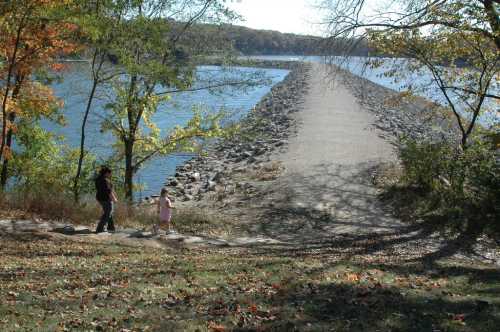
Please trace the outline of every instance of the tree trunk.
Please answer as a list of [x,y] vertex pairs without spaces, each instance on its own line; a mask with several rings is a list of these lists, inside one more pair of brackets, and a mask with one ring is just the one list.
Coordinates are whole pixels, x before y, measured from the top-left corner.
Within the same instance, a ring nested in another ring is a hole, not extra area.
[[[8,177],[8,166],[9,160],[4,155],[0,177],[0,187],[3,191],[6,185]],[[12,99],[17,99],[21,89],[24,79],[23,75],[16,77],[16,82],[14,88],[12,92]],[[11,151],[13,137],[14,133],[12,129],[12,125],[7,131],[5,138],[4,148],[7,147]],[[11,111],[8,115],[8,123],[13,124],[16,118],[16,113]]]
[[80,179],[84,157],[85,157],[85,135],[86,125],[94,96],[98,81],[94,79],[93,83],[87,104],[83,119],[81,128],[80,147],[79,158],[78,162],[77,171],[74,179],[73,186],[73,190],[74,198],[75,202],[78,202],[80,197]]
[[467,148],[468,139],[469,135],[468,133],[462,133],[461,143],[461,147],[464,152]]
[[7,119],[7,102],[9,95],[11,84],[11,80],[13,76],[16,63],[16,58],[20,43],[21,38],[21,34],[24,28],[24,21],[26,17],[24,15],[18,27],[15,44],[11,59],[9,59],[8,72],[7,78],[4,84],[5,86],[5,92],[3,97],[2,106],[2,131],[0,141],[0,161],[4,156],[4,149],[6,145],[7,129],[8,122]]
[[133,202],[133,178],[134,174],[133,159],[133,149],[134,143],[133,139],[127,139],[124,141],[125,149],[125,177],[124,181],[125,191],[125,197],[129,202]]
[[[8,177],[8,165],[9,159],[7,158],[3,158],[2,168],[0,178],[0,185],[3,191],[4,188],[5,189]],[[6,147],[11,150],[13,133],[12,128],[9,128],[7,132],[6,139],[5,147]],[[10,112],[9,117],[9,122],[13,123],[15,119],[15,114]]]

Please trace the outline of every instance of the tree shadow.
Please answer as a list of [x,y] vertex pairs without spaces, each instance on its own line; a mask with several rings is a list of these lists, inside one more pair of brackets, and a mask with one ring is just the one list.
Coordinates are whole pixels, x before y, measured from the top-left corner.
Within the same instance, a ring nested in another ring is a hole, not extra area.
[[[284,241],[288,245],[263,246],[263,252],[271,252],[278,255],[299,254],[312,250],[322,250],[329,253],[338,253],[348,258],[358,255],[377,254],[397,255],[402,252],[409,262],[416,261],[432,265],[435,261],[461,253],[483,259],[474,248],[483,229],[475,223],[469,223],[467,227],[456,233],[447,233],[447,225],[440,220],[441,216],[430,215],[410,223],[401,221],[401,214],[392,203],[386,200],[381,193],[372,183],[372,175],[377,166],[376,162],[351,165],[319,165],[307,176],[297,173],[288,173],[274,183],[268,195],[273,198],[272,205],[261,207],[257,221],[247,225],[247,232],[261,234]],[[402,195],[401,199],[410,199]]]
[[260,218],[263,222],[258,230],[266,235],[284,236],[291,239],[307,241],[312,239],[325,238],[333,234],[357,232],[378,232],[394,230],[402,226],[379,201],[377,191],[370,181],[370,172],[375,164],[369,163],[353,165],[318,165],[308,175],[292,172],[285,174],[282,179],[273,184],[273,189],[269,194],[273,195],[273,206],[262,208]]
[[455,301],[443,296],[428,297],[416,294],[408,295],[397,287],[370,285],[329,283],[317,285],[311,284],[298,284],[281,290],[276,296],[271,299],[271,306],[292,307],[288,309],[300,313],[290,323],[295,331],[306,330],[312,323],[320,331],[322,326],[326,330],[353,331],[428,331],[441,330],[446,327],[451,331],[450,326],[464,324],[468,325],[472,330],[495,331],[500,323],[500,317],[493,306],[471,299]]

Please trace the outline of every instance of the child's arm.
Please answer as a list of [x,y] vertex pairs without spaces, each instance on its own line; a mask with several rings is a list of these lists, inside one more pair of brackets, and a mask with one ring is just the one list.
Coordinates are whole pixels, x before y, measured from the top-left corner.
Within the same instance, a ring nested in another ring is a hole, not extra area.
[[157,205],[157,213],[160,213],[161,202],[159,198],[158,200]]
[[166,206],[169,208],[173,208],[172,204],[169,198],[168,200],[167,198],[166,202]]

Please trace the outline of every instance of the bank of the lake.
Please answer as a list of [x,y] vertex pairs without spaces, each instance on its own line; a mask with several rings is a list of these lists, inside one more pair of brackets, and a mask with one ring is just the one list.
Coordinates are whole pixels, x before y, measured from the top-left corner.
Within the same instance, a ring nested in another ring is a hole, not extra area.
[[[194,84],[201,85],[213,81],[257,75],[268,80],[262,80],[263,84],[240,89],[229,86],[220,88],[216,91],[203,90],[174,93],[170,101],[160,105],[158,111],[152,119],[164,135],[177,125],[184,126],[193,115],[193,107],[209,113],[215,113],[223,110],[228,116],[230,121],[236,121],[243,117],[276,84],[282,80],[287,75],[288,71],[277,66],[264,68],[235,66],[223,69],[217,66],[204,65],[198,67],[196,74],[199,81]],[[88,63],[72,63],[61,74],[62,80],[53,83],[55,94],[65,102],[62,111],[67,123],[62,126],[49,121],[43,121],[43,127],[55,135],[64,137],[62,143],[74,148],[79,147],[80,141],[80,127],[91,83],[88,71]],[[101,127],[102,120],[106,113],[106,105],[112,96],[112,87],[103,85],[98,90],[88,120],[86,132],[86,150],[97,156],[97,165],[104,163],[113,151],[114,138],[110,132],[102,132]],[[136,199],[159,192],[167,177],[175,173],[175,167],[193,158],[194,154],[184,153],[176,153],[171,155],[156,158],[147,163],[138,173],[135,178],[135,182],[143,187],[136,192]]]
[[247,65],[252,65],[266,68],[275,67],[288,69],[289,73],[284,80],[273,86],[269,93],[264,96],[240,122],[240,131],[232,137],[217,142],[209,146],[203,154],[177,167],[175,175],[167,180],[167,185],[174,196],[183,201],[199,200],[207,193],[215,193],[218,187],[224,187],[224,192],[230,192],[237,189],[249,190],[249,183],[236,183],[234,174],[248,167],[260,168],[264,162],[268,162],[273,151],[286,149],[289,135],[295,129],[295,124],[291,115],[299,110],[304,95],[307,91],[307,79],[309,74],[310,64],[298,62],[282,62],[257,61]]

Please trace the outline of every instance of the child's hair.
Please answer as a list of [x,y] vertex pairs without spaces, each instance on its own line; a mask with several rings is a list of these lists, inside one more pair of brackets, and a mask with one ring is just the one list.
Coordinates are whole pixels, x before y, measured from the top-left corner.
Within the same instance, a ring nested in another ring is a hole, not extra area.
[[167,194],[168,193],[167,188],[162,188],[160,193],[161,197],[165,197]]

